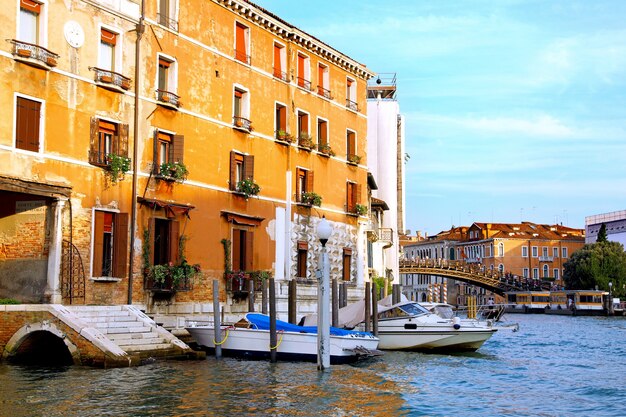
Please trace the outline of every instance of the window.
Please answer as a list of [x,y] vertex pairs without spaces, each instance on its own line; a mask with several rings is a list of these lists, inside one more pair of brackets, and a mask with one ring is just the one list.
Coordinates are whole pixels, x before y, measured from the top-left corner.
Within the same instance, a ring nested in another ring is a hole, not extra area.
[[347,182],[346,193],[346,210],[348,213],[352,213],[356,212],[356,204],[360,202],[361,194],[361,188],[359,184],[352,182]]
[[298,53],[297,58],[297,85],[302,88],[309,90],[311,89],[310,74],[310,68],[309,59],[305,54]]
[[122,124],[93,117],[92,116],[90,130],[90,140],[89,163],[100,166],[107,166],[109,163],[107,156],[110,154],[127,157],[128,155],[128,134],[129,128],[128,124]]
[[308,243],[300,241],[297,244],[297,270],[296,276],[302,278],[307,278],[307,267],[308,247]]
[[19,27],[19,40],[25,42],[37,45],[40,43],[41,30],[40,25],[40,16],[42,12],[42,4],[33,0],[20,0]]
[[159,56],[158,61],[157,88],[157,99],[161,102],[170,103],[178,108],[178,96],[175,94],[177,90],[177,86],[176,69],[177,65],[175,61],[169,58],[163,56]]
[[532,257],[536,258],[537,256],[538,258],[538,247],[534,246],[531,248],[532,252]]
[[309,138],[309,114],[305,112],[299,110],[297,113],[297,122],[298,134],[299,138],[305,137]]
[[529,276],[529,268],[523,268],[523,276],[524,278],[528,278]]
[[548,247],[542,247],[542,256],[546,258],[549,256],[548,253]]
[[553,271],[554,279],[557,280],[559,279],[559,270],[558,268],[554,268]]
[[174,31],[178,31],[178,23],[176,18],[177,4],[176,5],[177,0],[159,0],[159,11],[157,15],[158,24],[162,26],[166,27]]
[[347,130],[346,136],[347,158],[348,162],[354,162],[356,157],[356,135],[355,131]]
[[501,242],[499,243],[498,244],[498,257],[503,257],[504,255],[504,244],[505,243]]
[[567,258],[568,256],[568,252],[567,247],[563,247],[562,250],[562,258]]
[[358,111],[358,106],[356,100],[356,80],[349,78],[347,78],[346,85],[346,107],[351,110]]
[[503,274],[504,272],[504,266],[503,264],[499,264],[498,266],[498,270],[500,274]]
[[314,191],[313,185],[314,183],[314,178],[313,171],[308,170],[301,168],[296,168],[296,202],[302,202],[302,193],[310,193]]
[[350,281],[351,279],[351,267],[352,253],[352,249],[348,248],[344,248],[343,250],[342,265],[342,279],[345,281]]
[[127,213],[118,213],[106,211],[94,210],[93,235],[92,277],[116,277],[121,278],[126,277],[127,270],[128,234],[129,217]]
[[233,233],[232,246],[232,271],[253,271],[253,241],[254,233],[248,229],[236,228],[231,232]]
[[287,130],[287,107],[284,105],[276,102],[275,107],[275,129],[276,137],[279,138],[279,134],[286,136]]
[[543,265],[543,277],[545,278],[549,277],[549,270],[548,265]]
[[528,247],[526,246],[522,246],[522,257],[528,257]]
[[278,78],[284,81],[288,81],[286,69],[286,49],[284,45],[274,42],[274,56],[273,73],[274,77]]
[[151,252],[150,257],[153,265],[163,265],[171,262],[175,264],[178,263],[179,253],[179,222],[174,220],[159,218],[152,218],[150,221],[151,243]]
[[318,151],[328,153],[330,149],[328,138],[328,122],[325,120],[317,118],[317,131]]
[[154,160],[154,173],[159,174],[161,165],[165,163],[171,164],[176,163],[183,163],[184,147],[184,135],[177,135],[157,129],[154,134],[154,146],[153,150]]
[[558,248],[557,247],[553,247],[553,256],[554,258],[558,258],[559,254]]
[[318,95],[328,99],[332,99],[331,94],[329,88],[329,71],[328,66],[320,63],[318,65],[318,82],[317,91]]
[[236,21],[235,28],[235,44],[234,55],[235,59],[246,64],[250,64],[249,41],[250,31],[248,27]]
[[249,92],[239,87],[234,87],[233,104],[233,123],[234,127],[239,128],[246,131],[251,131],[251,122],[249,119]]
[[105,28],[101,28],[100,44],[99,55],[99,60],[98,67],[105,70],[111,71],[115,71],[116,67],[116,47],[118,34],[115,33]]
[[230,155],[230,173],[229,186],[230,190],[237,191],[239,182],[246,179],[254,180],[254,155],[245,155],[231,150]]
[[40,149],[41,138],[42,102],[18,96],[16,98],[16,117],[15,146],[16,148],[39,153]]
[[539,269],[537,268],[533,268],[533,279],[538,279],[539,277]]

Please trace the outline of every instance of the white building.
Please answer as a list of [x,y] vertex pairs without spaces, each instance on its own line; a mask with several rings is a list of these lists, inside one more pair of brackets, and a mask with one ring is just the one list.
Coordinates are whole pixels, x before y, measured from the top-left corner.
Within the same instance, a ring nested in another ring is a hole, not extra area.
[[622,244],[626,247],[626,210],[622,210],[603,214],[589,216],[585,218],[585,243],[595,243],[600,229],[603,223],[605,226],[608,240],[618,242]]
[[[372,189],[372,197],[379,207],[386,206],[380,224],[371,228],[376,230],[377,239],[369,239],[371,252],[370,276],[376,275],[391,278],[394,283],[399,283],[399,261],[400,249],[398,232],[404,232],[405,219],[404,166],[405,155],[404,140],[404,118],[400,113],[399,105],[396,99],[396,74],[379,74],[377,78],[372,78],[368,84],[368,125],[367,155],[369,171],[377,183],[377,189]],[[373,218],[373,223],[378,220]]]

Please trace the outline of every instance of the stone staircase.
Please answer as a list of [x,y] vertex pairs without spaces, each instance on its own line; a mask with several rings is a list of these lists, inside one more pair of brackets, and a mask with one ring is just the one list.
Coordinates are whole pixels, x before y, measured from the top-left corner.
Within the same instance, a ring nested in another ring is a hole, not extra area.
[[119,305],[117,306],[65,306],[70,311],[86,324],[98,331],[114,344],[129,355],[143,359],[158,357],[182,356],[189,355],[192,351],[187,345],[169,332],[161,327],[137,308],[129,305]]

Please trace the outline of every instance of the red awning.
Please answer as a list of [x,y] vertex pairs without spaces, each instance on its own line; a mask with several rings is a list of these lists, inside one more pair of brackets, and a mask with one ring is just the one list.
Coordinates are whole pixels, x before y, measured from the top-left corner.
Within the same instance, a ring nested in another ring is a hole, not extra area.
[[169,202],[161,200],[138,197],[137,202],[153,209],[164,209],[165,213],[168,218],[172,218],[181,215],[186,215],[189,219],[189,211],[195,208],[195,206],[176,203],[174,202]]
[[258,227],[264,219],[264,218],[256,216],[252,216],[245,214],[238,213],[226,211],[221,211],[221,215],[225,217],[228,222],[237,223],[235,224],[244,225]]

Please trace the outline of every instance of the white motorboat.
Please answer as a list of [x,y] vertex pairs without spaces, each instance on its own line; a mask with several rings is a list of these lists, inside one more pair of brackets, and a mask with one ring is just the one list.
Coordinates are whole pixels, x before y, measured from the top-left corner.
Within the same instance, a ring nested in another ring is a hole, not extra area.
[[481,347],[485,341],[491,337],[497,330],[486,323],[473,320],[462,320],[458,317],[444,318],[430,312],[418,303],[407,301],[402,302],[386,307],[379,305],[378,320],[378,335],[380,339],[379,348],[385,350],[445,351],[451,352],[466,351],[474,351]]
[[[233,356],[253,359],[270,358],[270,334],[269,330],[270,322],[269,316],[257,313],[247,313],[244,319],[231,326],[221,326],[221,339],[219,343],[225,356]],[[295,360],[316,361],[318,348],[317,335],[317,328],[313,326],[300,326],[277,320],[277,341],[275,349],[279,360]],[[332,364],[352,362],[362,358],[381,354],[377,349],[379,339],[370,333],[340,329],[331,327],[330,348],[330,360]],[[211,350],[215,349],[215,334],[213,325],[200,325],[192,322],[185,328],[198,344]]]

